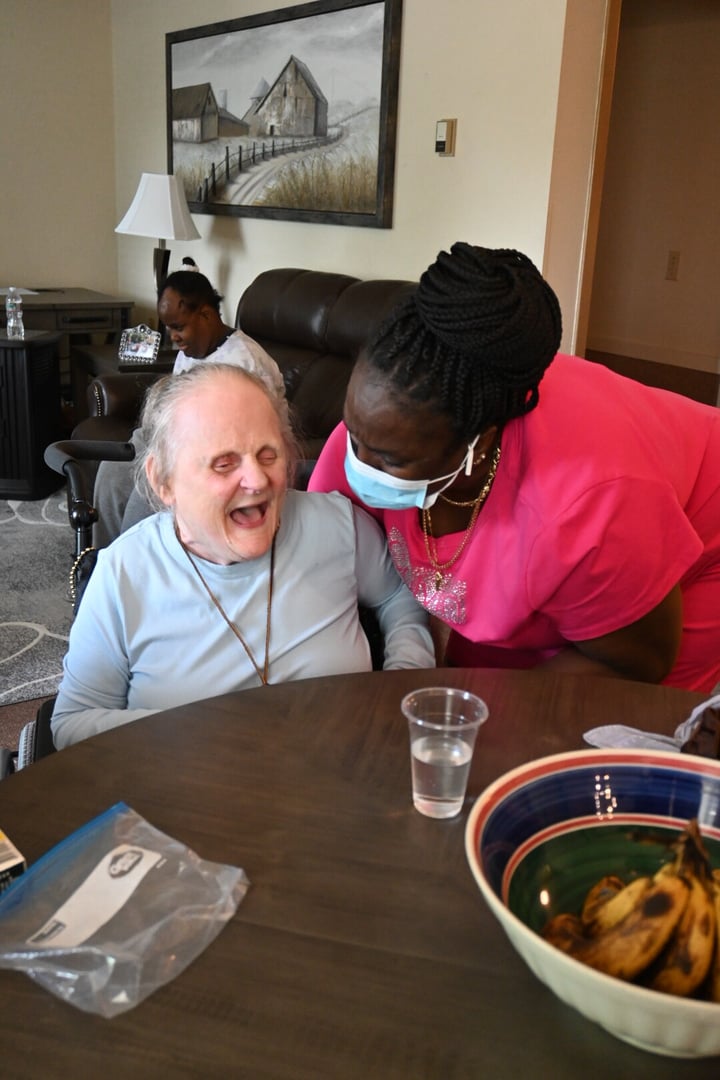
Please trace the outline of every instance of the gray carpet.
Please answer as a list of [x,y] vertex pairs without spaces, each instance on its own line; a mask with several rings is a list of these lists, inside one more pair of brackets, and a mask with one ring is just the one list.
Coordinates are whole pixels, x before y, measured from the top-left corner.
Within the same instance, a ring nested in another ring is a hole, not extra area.
[[74,534],[68,522],[65,491],[61,489],[47,499],[31,502],[0,500],[0,545],[2,568],[0,591],[0,706],[53,694],[57,690],[72,617],[72,609],[67,597],[68,576],[73,560]]

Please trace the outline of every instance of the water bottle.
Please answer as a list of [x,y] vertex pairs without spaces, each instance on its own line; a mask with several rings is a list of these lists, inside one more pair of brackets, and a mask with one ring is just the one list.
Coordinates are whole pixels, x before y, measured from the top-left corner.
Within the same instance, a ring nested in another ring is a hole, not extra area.
[[6,337],[13,339],[24,339],[24,330],[22,306],[22,297],[16,287],[9,287],[6,299],[6,315],[7,319],[6,330]]

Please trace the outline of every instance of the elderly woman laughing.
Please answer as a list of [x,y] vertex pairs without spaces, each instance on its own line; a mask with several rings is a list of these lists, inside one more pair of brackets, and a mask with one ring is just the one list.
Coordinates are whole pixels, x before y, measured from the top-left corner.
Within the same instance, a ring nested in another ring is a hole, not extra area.
[[101,553],[71,631],[62,680],[51,724],[57,748],[159,710],[255,685],[371,669],[370,646],[358,618],[358,602],[375,610],[385,641],[384,668],[433,667],[435,659],[425,615],[393,567],[380,526],[343,496],[287,490],[297,456],[284,400],[274,396],[260,379],[238,367],[208,363],[180,376],[168,376],[152,386],[141,418],[148,446],[137,464],[139,474],[159,512],[135,525]]

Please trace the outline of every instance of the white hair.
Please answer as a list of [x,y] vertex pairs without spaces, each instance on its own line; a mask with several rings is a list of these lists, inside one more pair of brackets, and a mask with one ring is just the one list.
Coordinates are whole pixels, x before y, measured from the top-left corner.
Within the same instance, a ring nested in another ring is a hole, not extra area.
[[155,485],[161,487],[167,484],[173,474],[180,442],[177,435],[175,421],[178,407],[201,386],[211,381],[220,374],[228,374],[259,387],[270,403],[278,419],[287,460],[288,486],[292,485],[300,454],[297,440],[292,429],[287,399],[272,392],[263,378],[239,366],[209,361],[197,365],[188,371],[177,375],[169,374],[162,377],[151,386],[144,401],[140,421],[146,445],[135,461],[135,479],[138,487],[155,509],[164,509],[165,505],[147,475],[146,462],[152,457],[154,464]]

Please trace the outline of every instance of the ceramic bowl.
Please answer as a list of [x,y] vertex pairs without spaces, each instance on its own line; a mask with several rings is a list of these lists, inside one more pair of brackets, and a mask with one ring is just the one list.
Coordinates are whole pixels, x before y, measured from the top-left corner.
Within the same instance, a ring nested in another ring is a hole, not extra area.
[[559,998],[621,1039],[652,1052],[687,1058],[720,1055],[720,1004],[660,993],[598,972],[552,946],[539,935],[547,920],[558,912],[579,911],[588,888],[605,874],[614,873],[626,880],[638,873],[652,873],[672,856],[670,845],[690,819],[696,817],[713,866],[720,867],[720,763],[680,753],[636,750],[586,750],[537,759],[500,777],[474,802],[465,831],[466,855],[476,881],[488,905],[529,967]]

